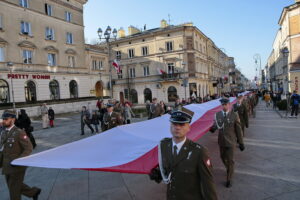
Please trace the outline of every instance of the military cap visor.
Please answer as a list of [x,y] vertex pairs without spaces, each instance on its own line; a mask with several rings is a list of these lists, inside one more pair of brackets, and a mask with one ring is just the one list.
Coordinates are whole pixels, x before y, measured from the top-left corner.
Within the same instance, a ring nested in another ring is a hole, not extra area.
[[222,105],[225,105],[229,103],[230,102],[229,99],[226,98],[222,98],[220,101]]
[[4,120],[8,119],[9,118],[16,118],[16,115],[12,113],[5,112],[3,113],[1,118]]
[[109,104],[109,103],[105,106],[109,107],[113,107],[115,105],[113,104]]
[[182,123],[180,124],[186,123],[190,123],[192,119],[193,115],[193,112],[177,111],[173,111],[175,112],[171,113],[170,122],[175,123]]

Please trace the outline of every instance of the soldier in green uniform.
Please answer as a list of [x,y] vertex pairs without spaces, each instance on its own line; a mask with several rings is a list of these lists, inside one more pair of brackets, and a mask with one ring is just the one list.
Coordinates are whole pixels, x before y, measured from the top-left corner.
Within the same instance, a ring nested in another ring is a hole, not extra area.
[[218,142],[220,150],[220,156],[226,168],[227,172],[226,187],[232,187],[232,178],[234,171],[234,153],[236,146],[237,141],[242,152],[245,148],[243,142],[242,131],[238,114],[231,110],[230,109],[229,99],[223,97],[220,101],[223,107],[223,110],[216,113],[215,120],[214,124],[210,130],[211,132],[215,132],[218,128],[219,132],[218,137]]
[[249,124],[249,117],[248,112],[247,103],[250,104],[248,103],[250,102],[245,102],[243,98],[244,98],[242,94],[240,94],[237,99],[237,103],[233,105],[233,110],[238,113],[240,119],[241,127],[243,132],[243,136],[245,136],[245,127],[248,128]]
[[107,111],[104,115],[103,118],[103,122],[102,131],[105,131],[111,129],[115,127],[123,124],[123,120],[120,114],[116,112],[113,111],[114,107],[113,106],[115,105],[111,104],[107,104]]
[[2,174],[5,175],[6,182],[8,187],[11,200],[21,200],[21,194],[34,199],[37,200],[40,193],[41,189],[34,187],[30,187],[23,183],[24,178],[25,174],[26,168],[25,166],[14,166],[10,163],[16,159],[30,155],[32,151],[32,145],[29,138],[24,131],[18,128],[14,125],[16,118],[16,114],[12,111],[5,111],[2,116],[4,129],[1,133],[0,152],[0,167],[2,167]]
[[158,184],[162,181],[167,184],[167,200],[216,200],[217,198],[214,181],[213,182],[212,167],[211,162],[206,148],[188,139],[186,136],[190,129],[190,123],[193,115],[187,111],[174,111],[171,115],[170,121],[171,123],[171,132],[173,136],[172,138],[166,138],[161,141],[159,147],[159,167],[153,169],[149,175],[151,180],[155,180]]

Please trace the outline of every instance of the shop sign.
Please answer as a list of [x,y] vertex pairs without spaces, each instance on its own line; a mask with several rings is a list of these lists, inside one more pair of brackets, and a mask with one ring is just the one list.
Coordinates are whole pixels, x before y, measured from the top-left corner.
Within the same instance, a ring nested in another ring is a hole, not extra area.
[[7,78],[10,79],[50,79],[50,75],[44,75],[36,74],[38,75],[34,74],[33,75],[27,74],[7,74]]

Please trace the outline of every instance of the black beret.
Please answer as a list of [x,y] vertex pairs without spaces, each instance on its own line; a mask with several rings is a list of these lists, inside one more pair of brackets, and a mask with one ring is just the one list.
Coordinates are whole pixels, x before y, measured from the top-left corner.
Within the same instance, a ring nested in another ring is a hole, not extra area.
[[3,113],[1,118],[3,119],[12,118],[16,118],[16,115],[14,111],[12,111],[6,110],[8,111],[4,111],[4,113]]
[[194,113],[191,111],[185,108],[182,108],[182,110],[178,110],[171,113],[170,122],[177,123],[190,123],[192,119]]
[[222,105],[227,104],[229,103],[229,99],[227,98],[224,98],[220,99],[220,101]]

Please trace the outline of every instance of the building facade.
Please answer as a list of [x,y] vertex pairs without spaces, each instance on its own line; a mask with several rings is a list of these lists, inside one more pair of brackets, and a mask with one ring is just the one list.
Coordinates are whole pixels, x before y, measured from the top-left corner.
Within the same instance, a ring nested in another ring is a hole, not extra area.
[[[2,0],[0,3],[0,103],[8,103],[13,101],[18,102],[26,102],[31,103],[48,100],[74,99],[79,98],[106,95],[106,87],[104,82],[109,80],[106,70],[108,66],[107,53],[95,46],[85,45],[84,38],[83,11],[83,7],[87,0],[70,0],[66,1],[58,0]],[[102,77],[99,76],[101,71]]]
[[295,4],[285,7],[283,10],[278,23],[280,27],[276,34],[275,41],[274,39],[272,51],[268,59],[267,63],[267,67],[268,73],[270,77],[270,89],[281,92],[286,93],[296,90],[299,92],[300,64],[300,2],[296,0]]
[[176,26],[168,25],[166,21],[162,19],[160,28],[145,30],[140,30],[131,26],[128,29],[129,36],[125,36],[123,29],[119,30],[119,39],[109,42],[110,48],[110,62],[117,59],[122,71],[117,75],[116,70],[112,70],[112,85],[113,97],[122,101],[127,99],[135,103],[143,104],[146,100],[150,100],[155,97],[166,102],[174,102],[176,98],[202,97],[208,94],[222,93],[223,85],[219,85],[219,90],[217,84],[224,76],[228,74],[227,59],[227,55],[220,50],[213,42],[196,27],[192,23],[188,23]]

